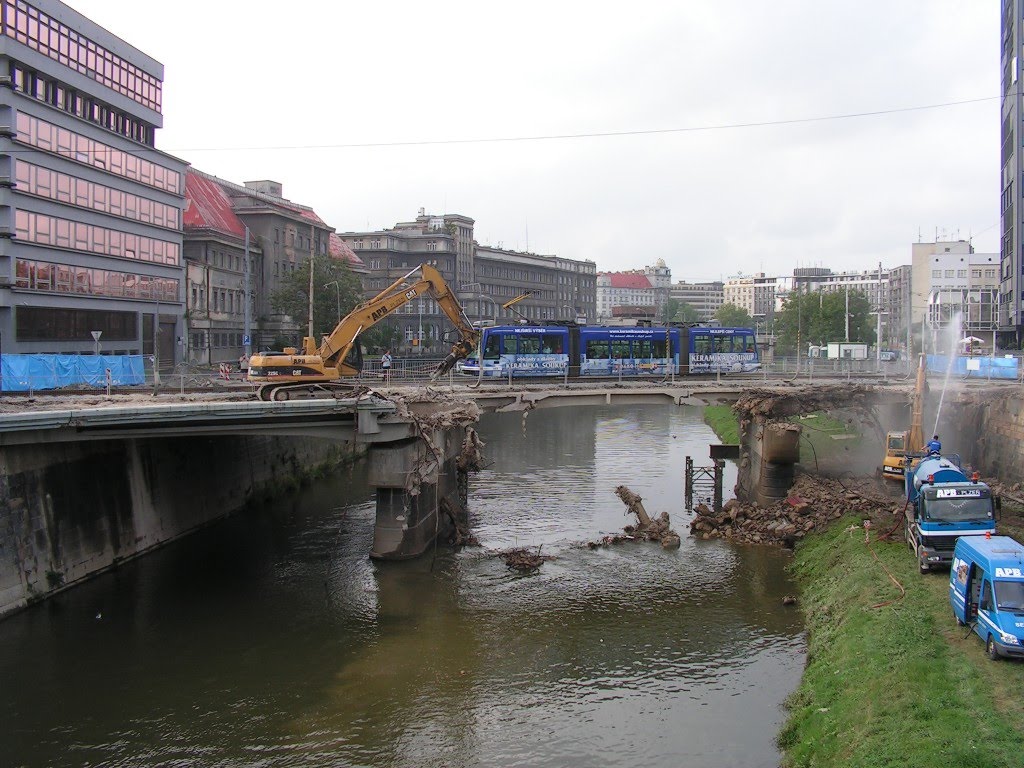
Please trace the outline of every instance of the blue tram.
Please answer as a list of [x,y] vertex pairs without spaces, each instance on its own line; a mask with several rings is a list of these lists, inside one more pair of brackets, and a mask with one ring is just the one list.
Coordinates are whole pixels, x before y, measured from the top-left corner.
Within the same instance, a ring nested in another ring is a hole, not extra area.
[[571,378],[609,376],[638,377],[663,377],[670,374],[734,372],[757,370],[760,364],[754,331],[750,329],[695,326],[686,328],[553,325],[547,326],[513,325],[484,328],[477,354],[459,362],[457,369],[460,373],[478,376],[482,359],[484,377],[530,376],[567,376]]

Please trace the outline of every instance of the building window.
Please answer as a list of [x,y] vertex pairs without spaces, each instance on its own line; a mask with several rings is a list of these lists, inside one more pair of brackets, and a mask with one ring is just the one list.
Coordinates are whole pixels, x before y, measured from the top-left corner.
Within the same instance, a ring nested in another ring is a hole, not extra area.
[[17,259],[15,266],[15,288],[60,293],[73,293],[87,295],[177,302],[179,280],[172,278],[165,278],[138,274],[29,260]]
[[176,194],[181,194],[181,174],[130,153],[109,146],[22,112],[17,112],[17,141],[155,188]]
[[178,243],[140,236],[119,231],[17,209],[15,216],[16,237],[26,242],[85,251],[102,255],[172,265],[180,265],[180,247]]
[[3,0],[4,23],[3,33],[50,58],[132,99],[142,105],[159,113],[161,109],[162,93],[161,81],[32,6],[21,0]]

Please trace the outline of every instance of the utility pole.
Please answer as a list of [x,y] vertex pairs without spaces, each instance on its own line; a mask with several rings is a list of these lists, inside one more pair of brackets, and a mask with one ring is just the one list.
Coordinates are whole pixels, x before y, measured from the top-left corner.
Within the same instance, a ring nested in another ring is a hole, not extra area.
[[881,371],[881,308],[882,286],[882,265],[879,261],[878,282],[878,288],[876,294],[876,308],[877,312],[876,329],[876,369]]
[[244,327],[243,332],[244,354],[247,359],[251,356],[251,302],[250,297],[251,293],[250,255],[249,246],[250,234],[248,226],[246,224],[245,229],[244,257],[245,261],[244,274],[245,280],[244,303]]
[[309,269],[310,267],[309,284],[309,306],[308,311],[309,315],[308,326],[308,337],[313,345],[317,345],[314,336],[314,320],[313,316],[314,300],[314,264],[313,241],[313,225],[311,224],[310,250]]
[[849,321],[849,283],[847,282],[845,293],[845,312],[844,316],[845,322],[845,341],[850,342]]

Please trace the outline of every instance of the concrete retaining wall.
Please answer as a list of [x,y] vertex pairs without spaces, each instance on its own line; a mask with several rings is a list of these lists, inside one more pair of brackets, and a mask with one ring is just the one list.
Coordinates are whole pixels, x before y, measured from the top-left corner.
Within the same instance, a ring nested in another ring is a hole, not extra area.
[[1012,395],[997,396],[985,403],[958,403],[944,406],[942,422],[952,424],[953,433],[942,434],[943,451],[959,453],[965,462],[980,470],[984,474],[995,478],[1008,485],[1024,481],[1024,393],[1016,392]]
[[0,449],[0,616],[238,510],[259,494],[271,494],[291,485],[317,465],[340,462],[353,451],[351,445],[312,439],[225,436],[205,438],[185,438],[73,443],[41,446],[13,446]]

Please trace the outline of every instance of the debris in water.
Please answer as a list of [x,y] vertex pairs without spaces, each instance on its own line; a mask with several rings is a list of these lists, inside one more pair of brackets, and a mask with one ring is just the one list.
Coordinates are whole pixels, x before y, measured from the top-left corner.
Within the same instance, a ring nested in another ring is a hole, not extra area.
[[508,568],[522,572],[529,572],[537,570],[546,561],[554,559],[554,556],[546,556],[541,554],[541,549],[543,545],[539,545],[536,552],[523,548],[515,548],[497,553],[504,559],[505,563]]
[[658,541],[664,549],[678,548],[681,542],[680,537],[671,529],[669,515],[664,511],[653,520],[644,508],[641,497],[626,486],[622,485],[616,488],[615,492],[628,508],[626,514],[635,514],[638,524],[625,526],[622,534],[607,535],[596,541],[587,542],[587,548],[594,549],[598,547],[632,541]]

